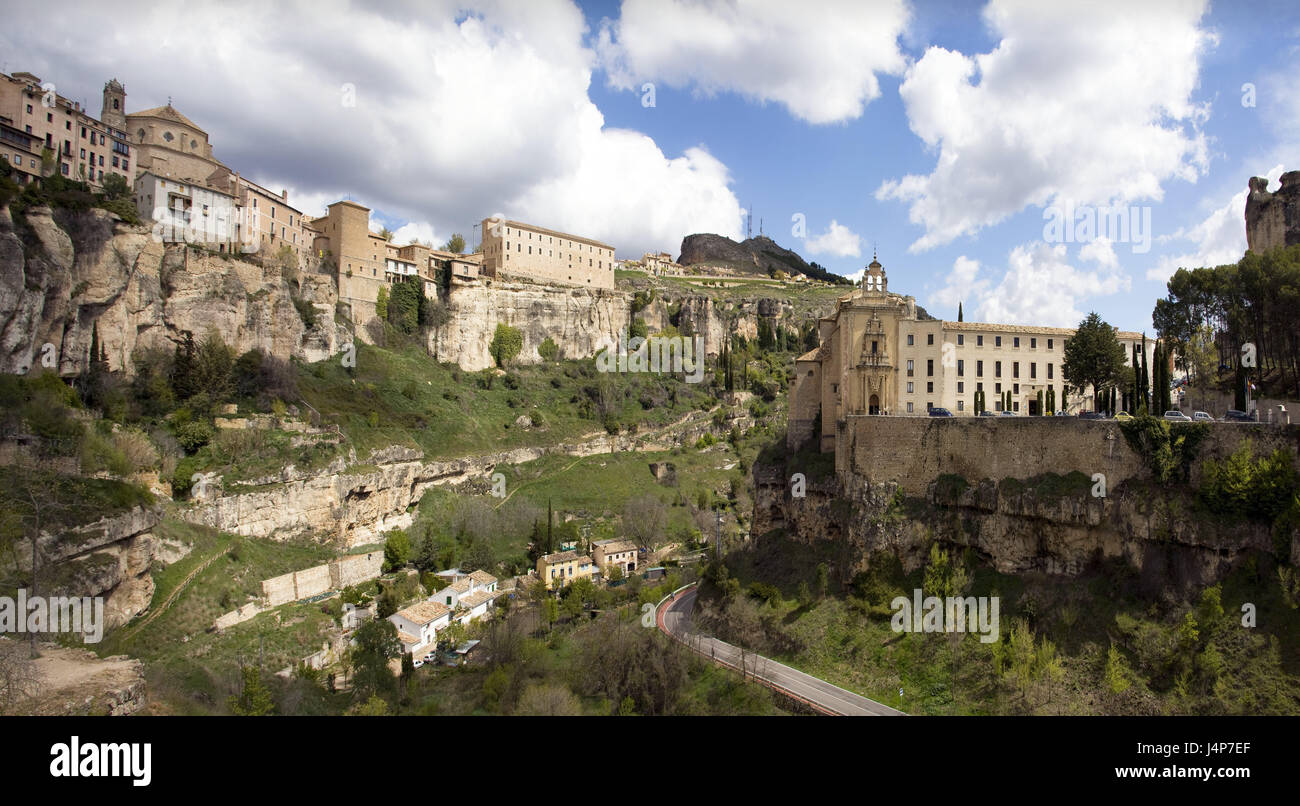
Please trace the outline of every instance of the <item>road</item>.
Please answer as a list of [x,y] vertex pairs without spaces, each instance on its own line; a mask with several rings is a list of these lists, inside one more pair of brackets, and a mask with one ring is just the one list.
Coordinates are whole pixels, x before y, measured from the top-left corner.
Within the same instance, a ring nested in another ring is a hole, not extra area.
[[767,686],[803,702],[824,714],[855,716],[900,716],[904,713],[770,659],[745,651],[728,643],[692,632],[690,627],[697,591],[693,585],[669,597],[660,604],[656,617],[659,629],[703,656],[741,672]]

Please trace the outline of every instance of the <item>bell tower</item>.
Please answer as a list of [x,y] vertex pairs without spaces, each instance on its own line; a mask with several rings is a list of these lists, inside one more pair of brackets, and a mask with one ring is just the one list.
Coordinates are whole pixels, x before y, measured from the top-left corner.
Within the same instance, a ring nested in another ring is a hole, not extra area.
[[100,119],[104,124],[120,132],[125,132],[126,127],[125,100],[126,93],[123,85],[116,79],[112,79],[104,85],[103,94],[103,104]]
[[873,250],[873,261],[867,266],[862,279],[862,286],[865,292],[883,294],[887,293],[887,279],[886,275]]

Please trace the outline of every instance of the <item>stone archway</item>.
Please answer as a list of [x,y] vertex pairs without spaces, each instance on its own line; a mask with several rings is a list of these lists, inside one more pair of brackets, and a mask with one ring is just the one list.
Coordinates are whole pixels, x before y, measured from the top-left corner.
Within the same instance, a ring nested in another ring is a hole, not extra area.
[[869,399],[868,413],[871,415],[877,415],[881,414],[879,395],[872,394]]

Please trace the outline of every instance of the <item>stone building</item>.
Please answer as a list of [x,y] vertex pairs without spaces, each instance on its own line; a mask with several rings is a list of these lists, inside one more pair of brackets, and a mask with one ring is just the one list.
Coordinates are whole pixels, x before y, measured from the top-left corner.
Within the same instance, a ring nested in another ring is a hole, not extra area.
[[[32,137],[24,157],[23,172],[26,177],[60,175],[69,179],[88,182],[95,189],[100,189],[106,177],[117,173],[131,186],[138,161],[135,148],[122,128],[91,116],[81,104],[57,93],[55,86],[28,72],[0,73],[0,120],[18,133]],[[121,122],[120,109],[124,103],[125,91],[115,79],[105,86],[103,115],[113,122]],[[42,157],[36,166],[31,166],[32,150]],[[12,162],[17,151],[9,150],[5,157]],[[43,157],[46,151],[51,162],[46,166]]]
[[[790,396],[788,447],[794,451],[812,439],[823,452],[834,451],[838,422],[855,415],[927,415],[931,408],[945,408],[956,416],[974,416],[976,391],[984,393],[986,411],[1001,413],[1004,393],[1011,392],[1010,412],[1023,415],[1040,415],[1039,392],[1044,406],[1053,392],[1058,410],[1062,408],[1064,346],[1074,329],[947,321],[920,317],[914,298],[889,292],[885,269],[875,258],[867,268],[860,286],[838,300],[835,313],[818,321],[820,346],[798,358]],[[1142,345],[1142,333],[1116,332],[1128,360],[1135,344]],[[1073,392],[1064,407],[1068,414],[1091,406],[1091,397]],[[1149,364],[1152,360],[1156,340],[1145,339]]]
[[1246,204],[1245,213],[1248,249],[1257,252],[1264,252],[1280,246],[1300,245],[1300,170],[1281,174],[1279,190],[1269,193],[1267,177],[1254,177],[1249,180],[1249,192]]
[[138,171],[152,171],[155,175],[203,184],[215,172],[226,167],[215,158],[207,133],[169,104],[162,106],[126,114],[127,130],[138,156],[136,162]]
[[509,220],[489,219],[482,220],[483,273],[488,276],[506,275],[527,280],[564,285],[612,289],[614,285],[615,256],[614,247],[592,239]]

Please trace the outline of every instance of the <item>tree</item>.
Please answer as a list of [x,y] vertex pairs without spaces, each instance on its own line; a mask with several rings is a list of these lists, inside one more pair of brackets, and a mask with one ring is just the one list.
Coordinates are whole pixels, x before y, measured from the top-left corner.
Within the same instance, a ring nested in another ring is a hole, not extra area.
[[376,315],[381,319],[387,319],[388,315],[388,306],[389,294],[386,286],[381,285],[378,290],[376,304]]
[[406,532],[401,529],[395,529],[389,533],[385,541],[384,556],[384,572],[390,571],[405,566],[410,560],[412,551],[410,540]]
[[489,349],[490,354],[499,368],[504,368],[520,354],[523,344],[523,336],[521,331],[504,323],[498,323]]
[[443,246],[443,251],[451,252],[457,254],[463,254],[466,246],[465,240],[461,234],[455,232]]
[[1123,348],[1116,337],[1114,329],[1100,318],[1098,314],[1091,312],[1080,324],[1073,335],[1065,343],[1062,370],[1065,380],[1081,389],[1090,385],[1094,391],[1094,410],[1103,410],[1101,391],[1121,382],[1125,365]]
[[194,394],[205,394],[212,403],[220,402],[229,398],[234,392],[234,383],[233,370],[236,357],[232,348],[227,345],[219,332],[213,330],[208,333],[195,354],[191,371],[190,383]]
[[239,697],[229,697],[228,704],[232,712],[240,716],[266,716],[275,714],[275,706],[269,690],[262,681],[259,668],[251,666],[241,668],[242,684],[242,690]]
[[389,667],[389,661],[400,656],[403,650],[395,625],[385,618],[377,618],[366,622],[354,633],[354,645],[350,651],[350,660],[354,698],[363,702],[373,696],[394,692],[397,683]]
[[559,352],[558,346],[549,335],[537,348],[539,356],[543,359],[549,362],[553,362],[557,360]]
[[963,313],[962,304],[959,300],[959,304],[957,320],[959,322],[963,322]]
[[421,302],[423,295],[423,282],[418,279],[408,281],[401,281],[393,284],[387,304],[387,319],[397,330],[408,335],[418,331]]
[[385,226],[381,228],[380,232],[378,234],[381,238],[387,241],[393,241],[394,233]]
[[668,517],[668,509],[666,504],[655,495],[645,494],[628,500],[624,506],[623,519],[623,528],[626,534],[637,542],[638,546],[650,549],[663,539]]

